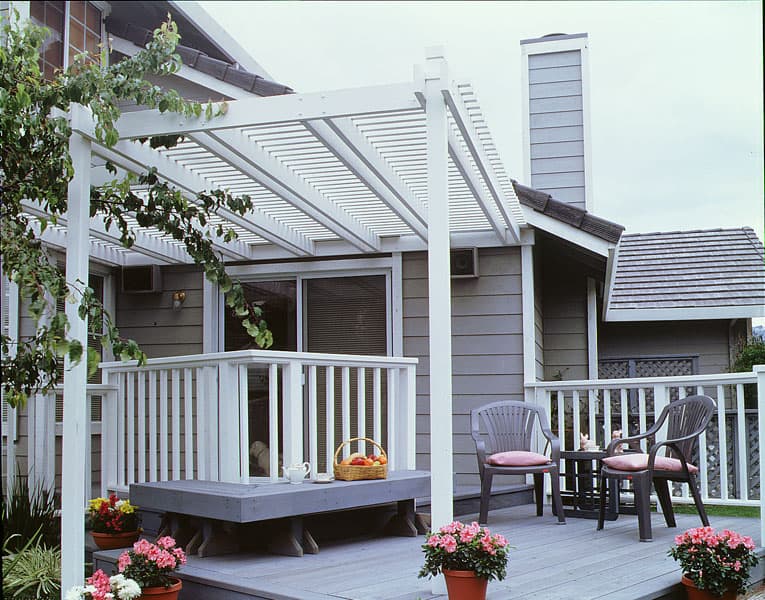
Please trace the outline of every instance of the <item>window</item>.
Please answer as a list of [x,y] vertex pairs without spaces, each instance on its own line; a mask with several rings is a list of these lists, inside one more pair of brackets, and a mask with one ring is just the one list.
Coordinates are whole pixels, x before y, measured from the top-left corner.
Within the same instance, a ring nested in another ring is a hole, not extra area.
[[[73,0],[69,2],[46,0],[33,0],[30,4],[30,15],[33,21],[50,29],[50,34],[43,47],[40,65],[45,79],[50,80],[54,77],[56,71],[64,66],[66,56],[66,64],[71,66],[76,55],[87,51],[91,55],[88,62],[100,64],[100,45],[102,37],[102,12],[92,4],[83,0]],[[68,16],[68,31],[65,26]]]
[[36,24],[47,27],[51,32],[43,47],[40,60],[44,78],[50,80],[54,77],[55,71],[63,66],[64,60],[64,35],[65,1],[41,1],[30,1],[30,15]]

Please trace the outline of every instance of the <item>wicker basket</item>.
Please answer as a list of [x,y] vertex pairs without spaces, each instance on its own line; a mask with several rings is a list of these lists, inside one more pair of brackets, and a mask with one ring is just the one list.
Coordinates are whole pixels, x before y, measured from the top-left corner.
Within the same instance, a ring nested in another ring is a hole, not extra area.
[[334,462],[333,467],[335,479],[349,481],[379,479],[387,479],[387,464],[383,465],[364,466],[356,465],[342,465],[338,463],[338,457],[341,451],[344,446],[353,442],[361,440],[369,442],[379,449],[381,455],[387,457],[386,453],[378,443],[368,438],[362,437],[358,437],[342,442],[338,447],[334,455]]

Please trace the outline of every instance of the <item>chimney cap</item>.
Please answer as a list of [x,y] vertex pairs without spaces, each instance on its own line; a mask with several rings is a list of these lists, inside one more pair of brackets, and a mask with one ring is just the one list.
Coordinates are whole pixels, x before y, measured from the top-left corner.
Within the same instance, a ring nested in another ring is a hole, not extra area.
[[580,38],[587,38],[589,34],[585,33],[566,34],[564,33],[550,33],[536,38],[522,39],[520,42],[521,45],[562,40]]

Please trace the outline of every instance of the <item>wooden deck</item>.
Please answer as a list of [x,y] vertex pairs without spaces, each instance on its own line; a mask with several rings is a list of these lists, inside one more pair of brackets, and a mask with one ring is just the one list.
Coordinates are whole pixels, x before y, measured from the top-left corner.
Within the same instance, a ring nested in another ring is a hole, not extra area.
[[[666,555],[675,534],[701,523],[696,515],[677,515],[678,529],[666,529],[661,515],[653,514],[654,542],[639,543],[636,516],[621,516],[617,521],[607,522],[604,531],[596,532],[596,521],[569,518],[566,525],[558,525],[546,505],[544,517],[536,518],[532,504],[491,511],[489,518],[489,528],[506,536],[515,548],[511,551],[506,581],[489,583],[487,600],[593,600],[597,599],[628,600],[670,598],[679,587],[678,565]],[[182,571],[184,589],[180,600],[240,600],[257,598],[277,600],[426,600],[446,597],[432,595],[429,581],[416,578],[422,561],[421,537],[360,539],[322,544],[320,553],[299,558],[249,554],[203,558],[191,557]],[[759,523],[756,519],[714,517],[710,520],[715,528],[729,527],[758,539]],[[109,569],[118,552],[97,553],[97,565]],[[461,520],[472,521],[478,515],[464,515]]]

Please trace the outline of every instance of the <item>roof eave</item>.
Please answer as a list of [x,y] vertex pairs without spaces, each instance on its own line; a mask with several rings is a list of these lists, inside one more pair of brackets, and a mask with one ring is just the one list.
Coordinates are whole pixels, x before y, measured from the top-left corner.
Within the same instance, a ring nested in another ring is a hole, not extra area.
[[740,306],[683,307],[643,309],[616,309],[610,308],[606,310],[604,321],[609,322],[638,322],[663,321],[711,320],[749,318],[758,318],[765,317],[765,305],[744,305]]

